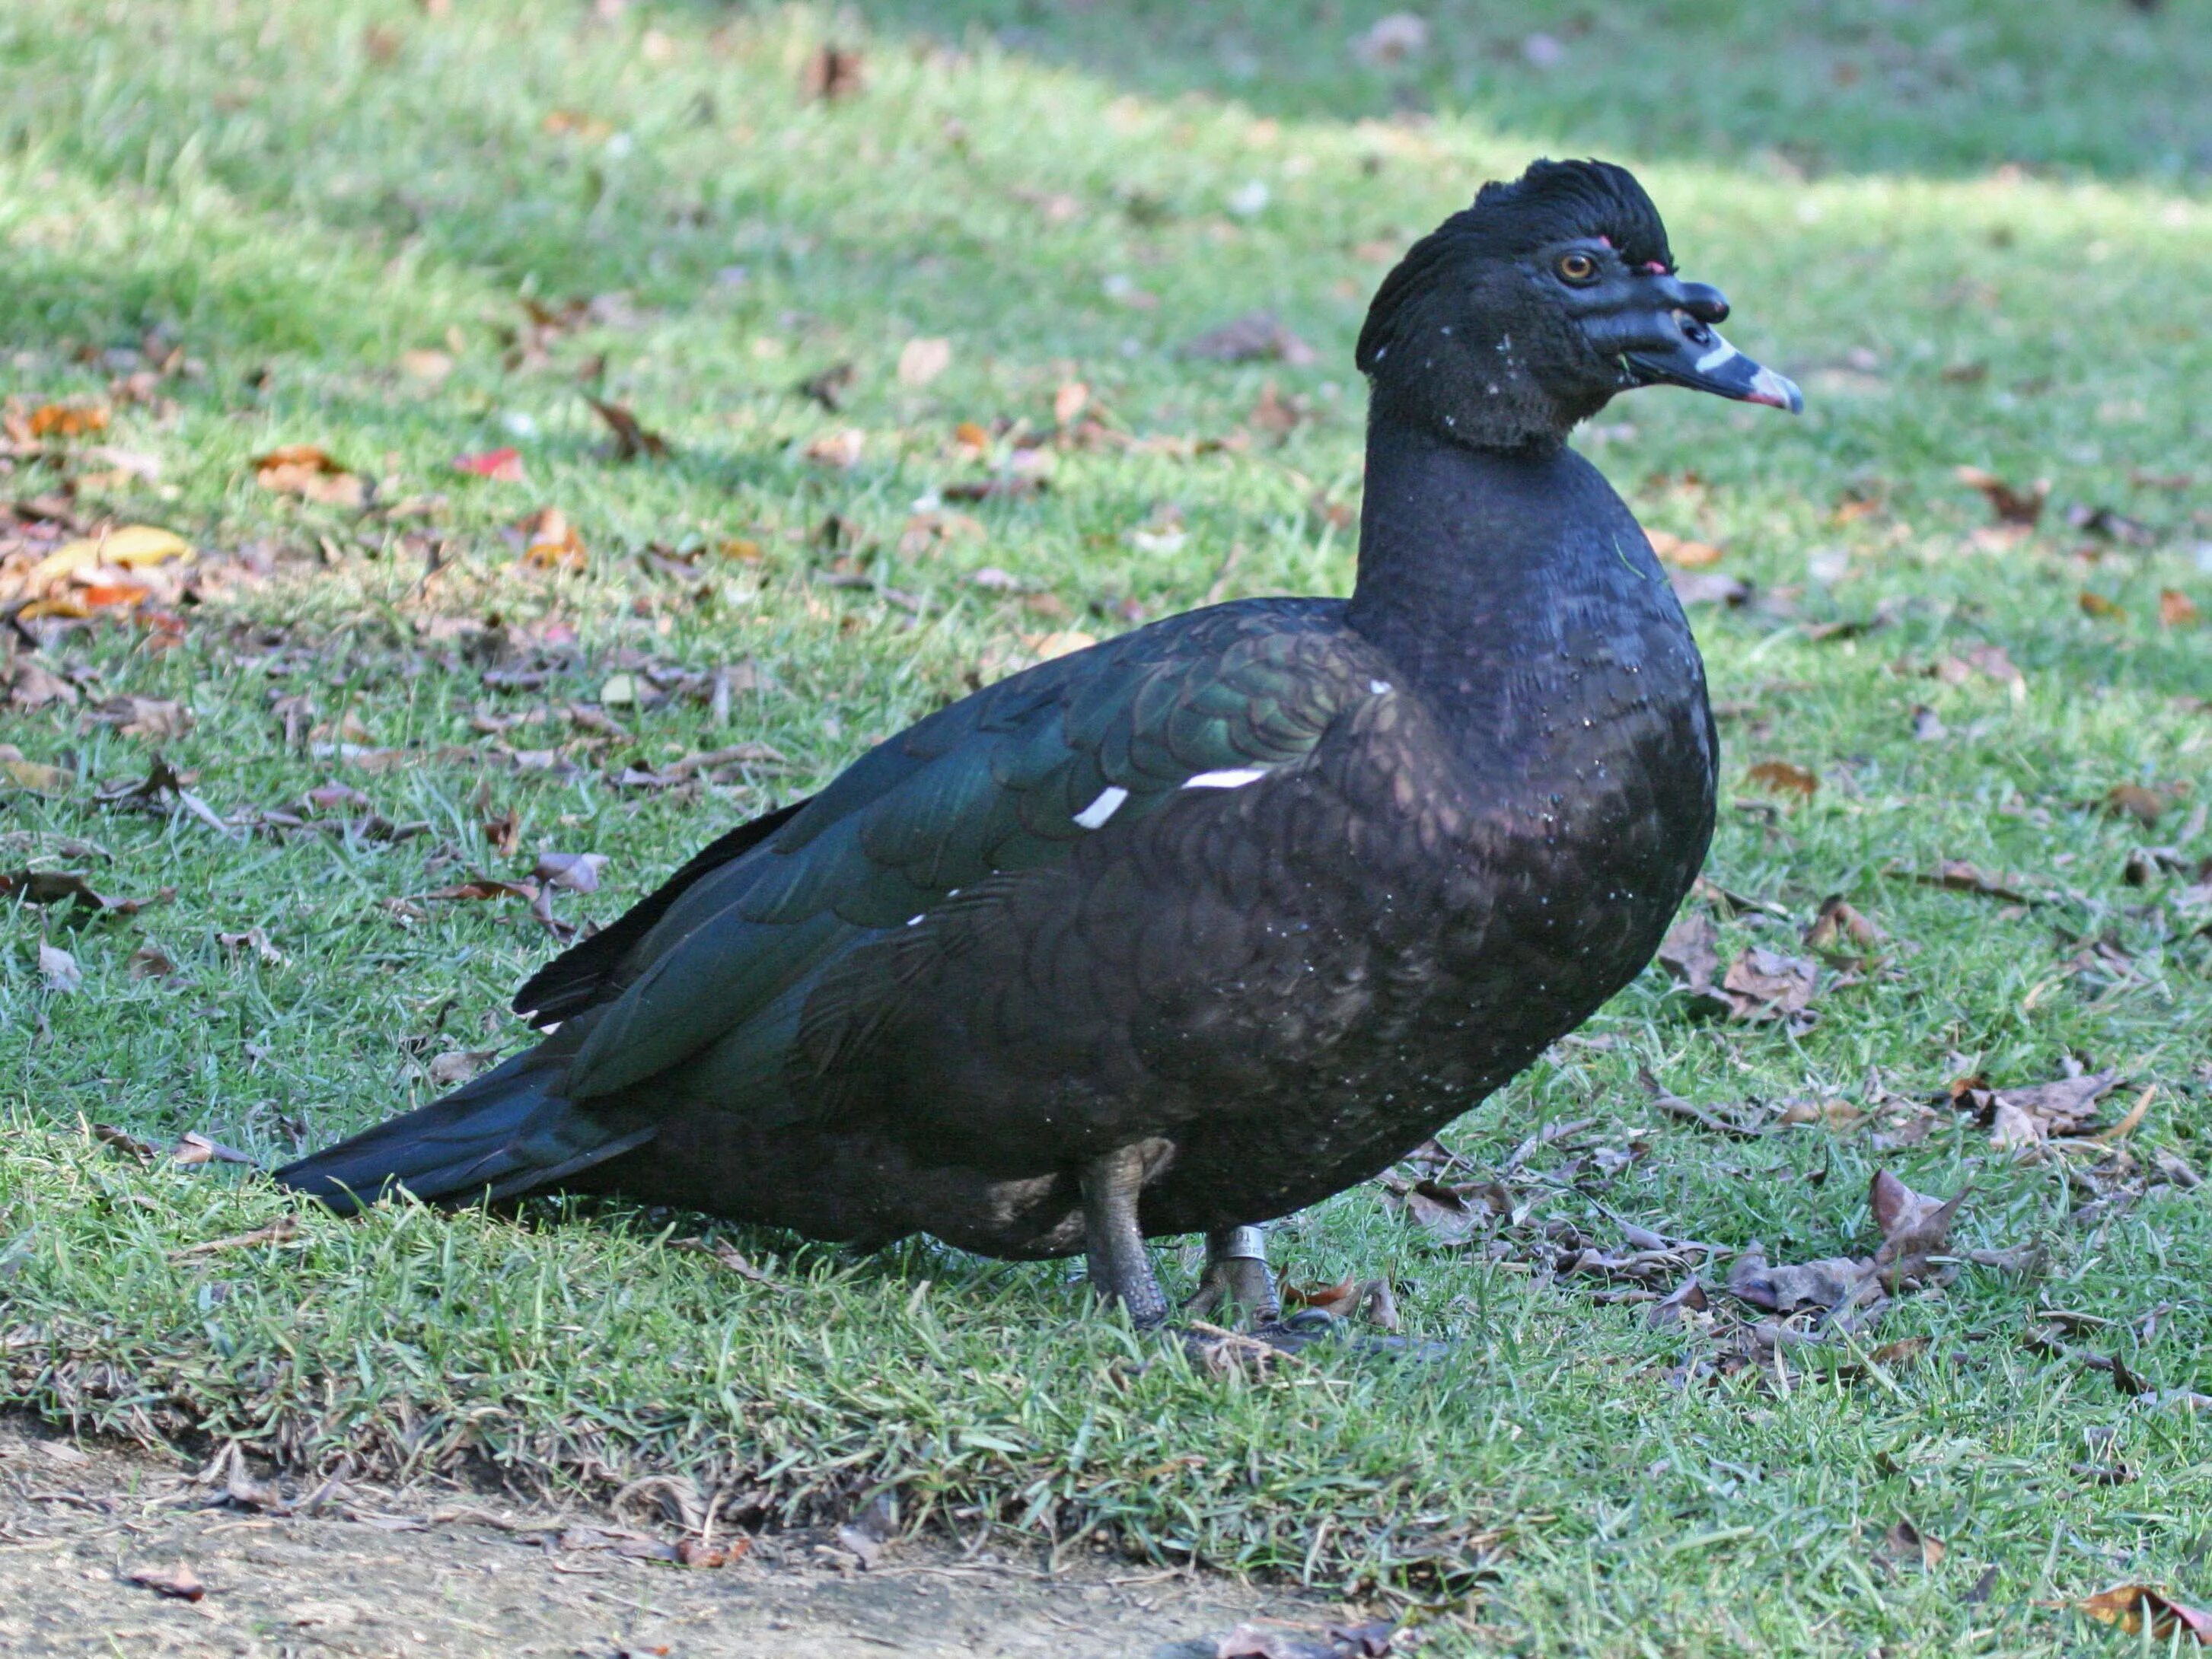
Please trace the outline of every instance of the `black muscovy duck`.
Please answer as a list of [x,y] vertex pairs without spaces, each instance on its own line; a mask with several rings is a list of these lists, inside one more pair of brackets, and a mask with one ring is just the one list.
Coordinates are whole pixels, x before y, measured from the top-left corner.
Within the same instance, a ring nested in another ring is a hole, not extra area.
[[1018,674],[935,714],[869,752],[820,793],[726,833],[626,915],[539,970],[515,1001],[546,1038],[447,1098],[282,1170],[277,1178],[343,1210],[399,1184],[422,1199],[459,1201],[550,1189],[611,1192],[871,1246],[918,1231],[996,1257],[1086,1255],[1093,1284],[1146,1323],[1168,1313],[1143,1243],[1146,1235],[1208,1234],[1207,1291],[1273,1312],[1258,1226],[1373,1176],[1513,1076],[1642,969],[1701,866],[1713,824],[1716,747],[1699,653],[1637,520],[1566,435],[1622,390],[1662,382],[1795,410],[1798,391],[1714,333],[1726,301],[1676,275],[1659,213],[1630,173],[1603,162],[1537,162],[1420,240],[1379,289],[1357,349],[1372,391],[1358,571],[1352,598],[1242,600],[1176,617]]

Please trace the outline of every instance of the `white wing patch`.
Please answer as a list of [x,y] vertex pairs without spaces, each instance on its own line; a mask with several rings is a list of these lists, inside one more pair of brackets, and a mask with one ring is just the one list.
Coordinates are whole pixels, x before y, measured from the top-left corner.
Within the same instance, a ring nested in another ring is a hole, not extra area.
[[1267,768],[1243,768],[1210,771],[1195,775],[1186,780],[1182,787],[1187,789],[1196,788],[1232,789],[1241,787],[1260,780],[1267,775]]
[[1073,822],[1086,830],[1095,830],[1103,826],[1129,798],[1129,790],[1117,786],[1109,786],[1083,810],[1073,815]]

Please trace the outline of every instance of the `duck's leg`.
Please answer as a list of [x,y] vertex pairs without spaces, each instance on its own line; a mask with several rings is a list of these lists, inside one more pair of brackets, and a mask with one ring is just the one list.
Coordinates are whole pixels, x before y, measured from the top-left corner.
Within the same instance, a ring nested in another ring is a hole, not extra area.
[[1182,1305],[1187,1315],[1212,1317],[1217,1314],[1234,1318],[1237,1310],[1255,1324],[1267,1327],[1279,1320],[1280,1308],[1277,1287],[1267,1261],[1265,1229],[1255,1224],[1217,1230],[1206,1235],[1207,1261],[1198,1289]]
[[1166,1298],[1152,1268],[1138,1220],[1138,1202],[1146,1170],[1145,1149],[1141,1146],[1122,1148],[1083,1166],[1080,1177],[1084,1202],[1087,1269],[1091,1285],[1103,1297],[1119,1299],[1138,1328],[1150,1328],[1164,1322],[1169,1310]]

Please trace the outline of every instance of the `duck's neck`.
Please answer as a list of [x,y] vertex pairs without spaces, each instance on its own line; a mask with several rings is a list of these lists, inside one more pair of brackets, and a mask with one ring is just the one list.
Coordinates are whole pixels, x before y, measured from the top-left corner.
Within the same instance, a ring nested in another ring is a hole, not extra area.
[[1419,428],[1378,418],[1370,428],[1358,577],[1347,620],[1394,659],[1443,720],[1473,741],[1515,742],[1528,736],[1531,719],[1550,726],[1592,684],[1583,671],[1601,662],[1632,675],[1696,659],[1679,608],[1635,519],[1595,468],[1562,444],[1512,452],[1477,449],[1434,438]]

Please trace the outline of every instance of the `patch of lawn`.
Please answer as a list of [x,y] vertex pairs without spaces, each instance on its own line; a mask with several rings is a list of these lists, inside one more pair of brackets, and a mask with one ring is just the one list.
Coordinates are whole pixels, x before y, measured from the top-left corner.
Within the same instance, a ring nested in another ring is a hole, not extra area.
[[[2130,1578],[2203,1599],[2206,1200],[2154,1160],[2212,1165],[2212,955],[2195,897],[2205,824],[2212,487],[2205,457],[2208,30],[2185,8],[1809,7],[1608,11],[1540,70],[1511,9],[1438,8],[1429,54],[1395,72],[1360,69],[1344,46],[1382,8],[865,8],[854,15],[642,3],[605,22],[570,4],[18,3],[0,17],[0,360],[20,413],[73,399],[112,405],[106,432],[14,446],[0,495],[28,502],[76,479],[76,514],[172,526],[201,548],[201,600],[167,626],[27,619],[15,659],[68,676],[71,693],[0,716],[40,792],[0,771],[0,871],[81,869],[106,895],[161,900],[130,916],[7,901],[0,926],[0,1397],[106,1432],[248,1443],[299,1468],[454,1469],[598,1492],[644,1472],[688,1474],[752,1521],[833,1516],[889,1488],[903,1516],[1434,1597],[1443,1651],[2057,1653],[2081,1634],[2052,1604]],[[1389,1278],[1410,1329],[1456,1346],[1425,1366],[1323,1352],[1267,1376],[1213,1375],[1095,1312],[1063,1265],[994,1265],[916,1242],[870,1259],[736,1231],[768,1285],[670,1247],[698,1218],[543,1203],[503,1218],[399,1209],[198,1255],[291,1212],[236,1165],[143,1167],[86,1125],[284,1158],[433,1097],[439,1057],[520,1044],[505,998],[555,942],[522,899],[428,896],[556,852],[607,854],[598,892],[555,896],[561,921],[608,920],[721,828],[819,785],[876,738],[1079,630],[1098,635],[1218,597],[1347,586],[1364,409],[1349,345],[1389,252],[1541,149],[1609,152],[1651,186],[1687,272],[1730,291],[1740,343],[1806,384],[1801,421],[1652,392],[1620,401],[1586,442],[1651,527],[1718,546],[1747,602],[1694,608],[1723,717],[1724,813],[1712,878],[1782,911],[1721,915],[1721,946],[1788,953],[1831,893],[1879,924],[1878,962],[1828,978],[1810,1029],[1699,1019],[1656,969],[1445,1139],[1476,1180],[1546,1127],[1596,1121],[1528,1155],[1516,1189],[1603,1247],[1642,1227],[1779,1263],[1869,1251],[1873,1171],[1967,1198],[1953,1246],[2042,1254],[1899,1299],[1875,1334],[1736,1370],[1529,1248],[1445,1247],[1364,1188],[1276,1230],[1293,1282]],[[2127,1171],[2096,1146],[2021,1155],[1948,1104],[1901,1146],[1895,1107],[1980,1073],[2001,1088],[2045,1082],[2074,1064],[2123,1074],[2105,1122],[2157,1086],[2127,1146],[2136,1194],[2076,1213]],[[156,742],[93,717],[118,696],[180,702],[193,722],[157,746],[218,818],[97,803],[147,771]],[[1738,1140],[1664,1114],[1641,1071],[1702,1108],[1833,1098],[1869,1114]],[[365,514],[263,489],[252,458],[311,443],[375,485]],[[1194,361],[1179,343],[1263,307],[1317,352],[1312,363]],[[1960,465],[2054,486],[2035,526],[1999,536]],[[632,408],[672,453],[617,464],[583,390]],[[552,507],[576,530],[583,568],[534,568],[516,524]],[[830,39],[864,53],[862,91],[808,101],[805,66]],[[2033,905],[1928,884],[1946,860],[2014,883]],[[1948,1547],[1932,1567],[1877,1556],[1900,1517]],[[516,448],[524,483],[458,473],[454,457]],[[1778,760],[1817,774],[1810,798],[1761,788],[1752,768]],[[793,388],[842,362],[854,374],[835,412]],[[915,338],[951,343],[940,375],[898,377]],[[1049,488],[957,495],[1048,465]],[[41,973],[40,942],[74,959],[74,990]],[[620,783],[722,753],[688,781]],[[332,779],[368,799],[301,807]],[[856,431],[848,467],[806,453]],[[1867,1350],[1923,1336],[1919,1364]]]

